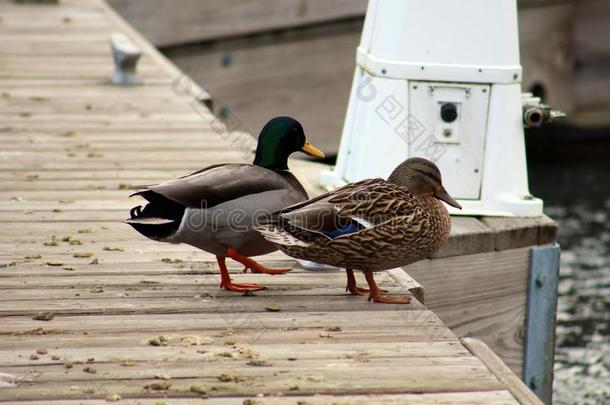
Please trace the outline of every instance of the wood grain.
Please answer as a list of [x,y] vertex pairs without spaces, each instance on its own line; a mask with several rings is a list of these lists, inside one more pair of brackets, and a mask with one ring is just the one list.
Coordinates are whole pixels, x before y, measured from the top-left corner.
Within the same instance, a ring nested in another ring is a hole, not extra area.
[[156,46],[175,46],[181,44],[216,40],[229,37],[249,35],[299,26],[316,24],[343,19],[363,16],[366,8],[366,0],[337,0],[330,2],[319,0],[285,0],[280,2],[264,0],[246,1],[223,1],[215,0],[203,2],[195,0],[183,0],[180,8],[173,7],[172,3],[162,0],[135,1],[131,0],[110,0],[110,4],[115,8]]
[[[355,50],[359,41],[362,22],[345,22],[331,26],[316,26],[279,34],[240,38],[201,48],[184,50],[169,50],[165,53],[197,82],[204,83],[206,88],[217,102],[218,108],[228,108],[239,119],[241,127],[255,132],[263,125],[269,114],[296,116],[302,123],[306,134],[312,142],[331,155],[337,151],[350,90],[355,58]],[[228,58],[230,63],[222,62]]]
[[[286,397],[269,397],[261,398],[260,396],[248,398],[261,404],[293,405],[300,402],[304,404],[319,405],[325,405],[331,403],[347,403],[355,405],[383,404],[396,405],[412,405],[444,404],[467,405],[498,405],[515,404],[515,400],[508,390],[501,391],[438,393],[387,395],[320,395],[308,396],[292,394]],[[222,398],[208,398],[204,403],[212,405],[243,405],[244,397],[224,397]],[[141,405],[153,405],[158,404],[158,400],[139,397],[129,398]],[[172,398],[170,403],[180,405],[193,404],[194,398]],[[30,401],[30,405],[55,405],[60,403],[53,401]],[[97,405],[108,405],[107,401],[91,399],[86,404]],[[61,404],[71,405],[82,404],[80,400],[62,400]]]
[[523,404],[542,405],[542,403],[528,387],[510,371],[498,356],[483,342],[477,339],[469,338],[464,338],[460,340],[469,350],[485,363],[486,366],[503,382],[508,385],[509,389],[514,396]]
[[[136,234],[121,221],[136,201],[128,198],[131,187],[165,179],[217,162],[251,160],[250,150],[235,144],[222,125],[213,129],[214,117],[207,108],[193,109],[192,97],[201,91],[195,84],[187,95],[171,90],[171,82],[181,73],[103,3],[97,0],[65,0],[54,6],[0,3],[0,38],[8,38],[7,46],[0,48],[1,117],[0,138],[7,146],[0,154],[0,380],[0,401],[27,403],[106,403],[107,395],[120,394],[124,400],[151,403],[167,397],[186,404],[202,397],[190,387],[197,386],[219,403],[240,403],[263,392],[267,403],[349,401],[356,403],[426,403],[517,404],[507,387],[460,343],[438,316],[415,299],[407,306],[373,304],[362,297],[345,295],[345,271],[312,272],[297,268],[294,260],[276,252],[259,259],[268,266],[294,268],[288,275],[272,277],[242,273],[242,266],[230,261],[229,268],[236,280],[264,283],[268,288],[249,297],[221,290],[214,256],[187,246],[156,243]],[[116,31],[124,32],[143,50],[142,87],[118,88],[108,85],[106,77],[111,66],[110,56],[102,48],[102,39]],[[423,294],[422,286],[399,270],[376,275],[380,287],[392,294]],[[325,166],[295,159],[289,164],[313,195],[321,191],[315,178]],[[271,304],[279,305],[279,312],[270,312]],[[18,39],[27,44],[24,50],[18,48]],[[55,54],[48,50],[58,43]],[[88,38],[92,48],[84,49]]]
[[522,218],[518,217],[514,218],[487,217],[482,219],[483,223],[496,231],[495,244],[495,250],[499,251],[529,246],[543,245],[552,243],[556,241],[557,237],[558,228],[556,223],[546,216],[536,218]]
[[498,353],[516,375],[521,375],[523,356],[523,345],[525,313],[527,297],[527,287],[529,248],[523,248],[494,252],[489,252],[463,256],[456,256],[419,262],[405,267],[405,271],[426,289],[426,306],[431,309],[459,336],[475,337],[482,340]]

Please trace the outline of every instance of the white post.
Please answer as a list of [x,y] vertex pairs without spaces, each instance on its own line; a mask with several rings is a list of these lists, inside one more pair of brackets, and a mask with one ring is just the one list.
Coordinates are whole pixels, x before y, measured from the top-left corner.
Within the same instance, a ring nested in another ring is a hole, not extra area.
[[333,171],[322,174],[322,183],[329,188],[369,177],[386,177],[396,165],[412,155],[434,160],[441,170],[446,188],[464,207],[461,212],[453,209],[452,213],[468,215],[537,216],[542,214],[542,201],[531,196],[528,189],[524,142],[521,91],[521,68],[519,58],[516,0],[370,0],[368,7],[360,45],[357,50],[356,68],[336,166]]

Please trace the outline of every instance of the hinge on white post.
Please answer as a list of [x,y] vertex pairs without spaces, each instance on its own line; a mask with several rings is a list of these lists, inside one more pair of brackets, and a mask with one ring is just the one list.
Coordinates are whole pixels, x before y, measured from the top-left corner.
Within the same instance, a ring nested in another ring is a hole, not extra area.
[[137,64],[141,54],[140,49],[125,35],[121,33],[113,33],[110,38],[110,46],[113,54],[114,66],[114,70],[110,77],[111,82],[116,85],[127,86],[141,84],[142,82],[137,75],[136,70]]
[[531,93],[522,93],[523,119],[524,127],[528,128],[539,127],[546,123],[549,123],[558,118],[564,118],[567,116],[563,111],[553,109],[551,106],[543,103],[540,97],[536,97]]

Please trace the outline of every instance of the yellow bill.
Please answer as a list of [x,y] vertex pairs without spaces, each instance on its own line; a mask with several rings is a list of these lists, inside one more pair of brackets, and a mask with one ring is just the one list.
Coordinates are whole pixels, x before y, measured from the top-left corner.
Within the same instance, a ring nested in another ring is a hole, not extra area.
[[311,144],[310,144],[307,140],[301,149],[301,151],[309,155],[320,158],[324,158],[325,154],[320,150]]

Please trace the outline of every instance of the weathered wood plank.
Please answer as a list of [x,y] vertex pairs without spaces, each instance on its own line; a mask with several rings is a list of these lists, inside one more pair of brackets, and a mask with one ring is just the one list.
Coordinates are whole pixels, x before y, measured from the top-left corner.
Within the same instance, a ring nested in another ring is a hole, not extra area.
[[459,336],[476,336],[502,355],[503,359],[515,374],[521,375],[523,352],[524,324],[527,292],[529,248],[496,251],[463,256],[455,256],[416,263],[405,267],[405,271],[426,289],[426,306],[435,311],[444,322]]
[[[505,388],[485,367],[461,366],[450,367],[442,364],[437,367],[420,367],[416,374],[409,368],[389,369],[383,365],[375,365],[368,363],[366,369],[359,367],[340,367],[334,370],[323,365],[317,368],[311,368],[304,372],[299,372],[292,369],[279,375],[264,371],[265,367],[251,367],[243,372],[244,383],[223,383],[218,381],[224,370],[219,367],[219,374],[205,378],[180,378],[173,381],[166,396],[198,397],[190,391],[190,387],[195,384],[209,387],[211,395],[223,396],[227,394],[253,396],[261,391],[274,392],[285,392],[297,386],[300,393],[312,395],[317,393],[338,395],[355,394],[371,394],[402,393],[405,389],[400,387],[408,384],[414,392],[479,391],[483,390],[496,391]],[[126,397],[135,396],[158,397],[159,393],[152,390],[147,390],[144,386],[154,383],[155,379],[137,380],[116,380],[111,377],[106,380],[100,380],[96,383],[83,381],[77,390],[71,389],[74,385],[73,381],[42,383],[37,383],[23,389],[14,397],[8,390],[0,390],[0,400],[9,399],[27,400],[41,398],[56,399],[89,397],[90,398],[103,398],[114,391],[122,392]],[[374,388],[357,382],[370,380],[370,375],[376,375],[375,381],[379,381]],[[345,380],[353,383],[346,384]],[[93,392],[88,388],[93,387]],[[199,366],[198,370],[204,369]],[[110,385],[113,391],[109,390]]]
[[542,403],[539,399],[520,379],[516,377],[495,353],[483,342],[477,339],[465,338],[461,340],[467,348],[480,359],[481,359],[484,363],[500,380],[506,384],[513,395],[523,404],[542,405]]
[[496,232],[477,218],[452,216],[451,236],[445,245],[438,251],[432,255],[432,258],[438,258],[459,255],[465,255],[494,250],[495,246],[495,242]]
[[[26,111],[34,115],[51,114],[81,114],[86,111],[88,114],[115,113],[127,110],[134,112],[147,113],[154,109],[160,109],[166,112],[184,112],[184,106],[187,102],[175,98],[168,92],[159,92],[159,96],[152,99],[133,96],[132,100],[125,98],[118,100],[109,93],[107,97],[83,96],[72,94],[69,98],[65,95],[51,94],[47,96],[40,95],[20,97],[12,92],[4,92],[5,96],[0,98],[0,106],[2,110],[2,115],[8,116]],[[146,92],[139,92],[140,96]]]
[[[334,337],[319,336],[328,329],[344,323],[344,318],[333,317],[329,320],[321,319],[319,314],[303,314],[301,320],[288,334],[316,331],[315,336],[310,336],[302,343],[286,339],[277,342],[273,340],[274,329],[283,329],[289,317],[260,317],[260,323],[248,324],[244,321],[234,324],[223,318],[203,323],[196,317],[185,318],[185,314],[180,314],[181,323],[169,322],[178,327],[173,333],[170,327],[165,325],[149,326],[142,323],[147,318],[138,315],[140,322],[134,317],[125,317],[131,328],[116,328],[117,321],[113,316],[112,325],[107,325],[103,331],[94,324],[77,331],[50,327],[42,329],[38,327],[23,331],[32,335],[2,335],[10,341],[0,351],[0,358],[7,367],[22,367],[36,365],[62,365],[67,360],[85,363],[93,346],[96,351],[95,361],[99,363],[121,362],[127,359],[143,364],[162,361],[165,357],[178,362],[197,362],[204,358],[217,357],[217,361],[258,354],[266,360],[271,361],[292,358],[304,359],[375,358],[380,359],[392,357],[408,359],[415,357],[433,359],[437,357],[473,358],[463,345],[456,341],[430,341],[426,342],[408,341],[398,342],[375,340],[375,345],[360,341],[354,341],[349,344],[337,343]],[[147,343],[149,338],[164,334],[169,342],[167,346],[153,347]],[[28,357],[39,348],[47,348],[49,353],[34,360]],[[86,332],[91,334],[91,339],[80,339],[81,346],[70,345],[68,341],[75,340]],[[187,344],[181,339],[186,336],[200,337],[201,344]],[[143,339],[134,338],[134,326],[142,326]],[[310,349],[294,352],[295,343]],[[184,321],[194,322],[194,329],[184,328]],[[253,352],[239,353],[239,347],[247,346]],[[370,314],[362,319],[373,322],[374,315]],[[18,343],[23,341],[23,347],[13,349]],[[327,334],[333,336],[343,333],[335,331]],[[160,314],[161,319],[172,320],[166,316]],[[110,317],[99,317],[103,321],[108,321]],[[125,339],[121,339],[117,334],[125,334]],[[225,341],[237,341],[233,346]],[[59,355],[59,359],[53,361],[53,355]],[[228,351],[230,356],[218,355]],[[66,326],[73,327],[75,322],[71,322]],[[150,321],[158,317],[147,316]]]
[[[50,355],[58,354],[82,361],[92,347],[100,352],[96,358],[97,362],[109,362],[121,357],[128,357],[139,362],[156,361],[166,355],[179,355],[182,361],[197,361],[196,350],[208,348],[223,352],[223,346],[235,346],[224,342],[261,345],[259,351],[264,348],[272,358],[298,357],[303,358],[322,358],[329,355],[351,357],[359,351],[362,356],[391,357],[393,349],[397,357],[467,356],[467,352],[454,336],[447,333],[437,316],[428,311],[387,312],[383,318],[375,310],[355,311],[352,319],[346,319],[345,314],[338,312],[321,313],[303,312],[296,314],[292,312],[249,314],[247,306],[234,305],[234,313],[186,314],[128,314],[121,317],[121,322],[117,322],[117,317],[108,314],[95,316],[95,323],[88,315],[59,316],[48,322],[35,321],[28,317],[2,318],[2,330],[1,361],[7,365],[59,364],[49,356],[34,360],[29,358],[30,353],[40,347],[50,348]],[[159,335],[167,336],[168,345],[157,349],[148,345],[148,338]],[[185,346],[182,337],[197,335],[205,342],[207,336],[211,342]],[[309,352],[292,350],[290,345],[315,343]],[[371,334],[370,342],[379,342],[373,346],[362,335]],[[392,333],[398,333],[401,339],[392,339]],[[389,325],[388,331],[382,330]]]
[[[10,359],[2,358],[3,367],[8,366],[12,358],[17,358],[26,366],[42,366],[46,364],[62,364],[67,359],[84,362],[91,353],[102,348],[107,349],[112,361],[122,356],[142,363],[159,361],[171,354],[167,351],[160,351],[159,355],[148,353],[155,349],[147,343],[150,338],[163,335],[171,342],[182,361],[196,362],[203,358],[211,356],[217,359],[227,352],[235,352],[235,347],[255,343],[266,348],[266,359],[271,360],[290,357],[295,354],[300,358],[308,358],[321,360],[329,356],[328,349],[322,354],[313,355],[317,344],[332,340],[336,357],[345,356],[354,356],[340,346],[350,346],[365,341],[369,342],[367,346],[385,346],[384,355],[377,355],[369,357],[392,357],[388,344],[395,348],[397,339],[407,343],[422,343],[411,350],[420,350],[412,356],[432,360],[436,357],[444,356],[459,359],[456,349],[439,353],[423,348],[423,344],[431,346],[431,339],[435,339],[435,343],[455,343],[454,336],[443,332],[443,326],[424,325],[404,322],[397,318],[395,327],[386,328],[387,324],[377,324],[377,329],[357,324],[351,329],[343,323],[336,323],[332,326],[326,323],[312,327],[292,327],[288,330],[282,325],[274,330],[261,319],[249,319],[253,326],[248,328],[238,326],[246,321],[244,315],[234,321],[223,319],[217,327],[207,326],[205,330],[181,327],[177,332],[163,327],[136,331],[139,325],[133,325],[132,329],[118,332],[121,336],[111,333],[96,333],[86,330],[87,335],[85,340],[82,333],[55,332],[52,328],[49,334],[36,337],[5,338],[9,341],[2,345],[6,350]],[[202,339],[212,339],[216,344],[197,345],[193,350],[185,350],[180,343],[184,339],[198,336]],[[30,359],[30,355],[35,353],[38,348],[47,348],[51,356],[38,356],[38,360]],[[311,345],[311,351],[306,355],[301,355],[294,349],[294,345]],[[106,356],[96,355],[96,363],[111,362]],[[407,332],[407,327],[424,329],[427,333]],[[394,357],[405,359],[405,355],[398,349]],[[197,350],[204,350],[212,355],[204,356],[197,354]],[[472,356],[462,355],[464,361],[473,361]],[[61,360],[53,361],[52,356],[60,356]],[[341,332],[327,332],[340,328]],[[293,317],[302,314],[291,313]],[[230,332],[234,335],[222,336]],[[361,349],[367,353],[372,351]]]
[[19,171],[0,171],[0,180],[4,181],[11,180],[21,180],[26,182],[33,181],[37,179],[44,180],[51,180],[66,181],[87,179],[98,180],[108,180],[113,179],[120,180],[134,178],[140,178],[161,180],[184,175],[188,168],[183,168],[170,171],[156,169],[144,170],[127,170],[113,169],[105,171],[98,170],[96,171],[85,171],[47,170],[40,172],[30,168]]
[[491,228],[496,232],[495,245],[495,250],[506,250],[529,246],[543,245],[555,242],[557,237],[558,228],[556,223],[546,216],[536,218],[515,218],[487,217],[482,219],[482,222]]
[[[108,75],[112,72],[113,64],[110,53],[106,56],[102,57],[96,57],[90,56],[86,58],[66,56],[58,57],[43,56],[17,57],[3,56],[2,63],[2,69],[0,69],[0,77],[5,78],[18,78],[22,77],[33,78],[61,79],[82,78],[98,79],[102,82],[107,81]],[[148,58],[144,57],[142,61],[138,64],[138,73],[143,80],[152,79],[159,77],[163,77],[165,72]]]
[[[192,76],[195,81],[203,83],[219,104],[227,106],[240,121],[242,127],[253,130],[262,126],[270,115],[290,115],[298,117],[308,135],[316,145],[330,154],[336,153],[342,128],[354,68],[355,52],[361,34],[362,22],[346,22],[334,27],[316,27],[285,34],[279,37],[247,38],[227,42],[198,52],[168,51],[168,56]],[[228,67],[220,64],[226,54],[232,59]],[[285,63],[286,60],[295,60],[299,63]],[[290,82],[290,86],[277,85]]]
[[68,38],[64,35],[58,34],[50,34],[46,36],[22,34],[8,34],[4,33],[0,35],[0,42],[3,43],[4,50],[3,54],[12,56],[43,55],[91,56],[108,55],[108,39],[105,35],[95,34],[83,34],[76,38]]
[[[517,403],[508,390],[498,391],[473,392],[461,393],[457,392],[449,393],[436,393],[388,395],[319,395],[307,396],[290,394],[292,395],[284,397],[276,396],[263,398],[259,397],[252,398],[238,397],[209,398],[205,400],[205,404],[216,405],[242,405],[246,399],[251,399],[266,405],[274,404],[283,405],[298,403],[317,405],[325,405],[331,403],[347,403],[355,405],[384,404],[392,405],[399,404],[403,405],[408,404],[426,405],[431,404],[480,405],[511,405]],[[33,405],[56,405],[60,404],[71,405],[82,404],[82,400],[64,400],[60,402],[52,401],[41,402],[37,401],[25,401],[24,404]],[[139,397],[130,399],[142,405],[157,405],[159,400]],[[193,398],[172,398],[171,403],[176,405],[187,404],[192,404]],[[95,405],[107,405],[108,401],[102,400],[89,399],[86,404]]]
[[156,46],[167,46],[195,42],[207,41],[239,35],[247,35],[304,25],[315,24],[341,19],[363,16],[367,3],[362,0],[343,0],[328,2],[318,0],[271,2],[263,0],[226,2],[215,0],[204,2],[193,0],[184,1],[181,8],[177,9],[169,2],[163,0],[141,1],[111,0],[110,2],[134,27],[140,31]]
[[[231,306],[236,296],[218,290],[219,277],[214,277],[214,285],[202,286],[198,294],[190,297],[156,297],[151,302],[150,297],[136,298],[123,293],[119,295],[120,300],[104,299],[86,299],[76,296],[71,299],[55,300],[42,303],[33,301],[4,301],[0,316],[32,316],[40,312],[50,312],[59,316],[110,314],[120,316],[127,314],[176,313],[194,313],[205,314],[220,311],[228,313],[235,309]],[[319,290],[317,294],[306,294],[294,295],[285,293],[286,289],[268,287],[267,294],[256,294],[248,310],[252,314],[265,312],[268,305],[278,302],[278,294],[282,294],[282,309],[288,312],[300,312],[308,310],[331,312],[350,312],[369,308],[372,304],[366,301],[366,297],[347,297],[341,288],[334,289],[334,296],[329,288]],[[103,285],[97,284],[75,287],[75,295],[85,295]],[[384,288],[395,294],[411,295],[384,285]],[[261,281],[255,278],[240,277],[239,281],[250,282]],[[429,333],[419,337],[424,341],[431,338]],[[448,337],[453,336],[439,328],[438,332]],[[123,287],[128,289],[139,284],[134,283]],[[409,310],[422,309],[417,305],[413,305]],[[400,306],[387,309],[400,310]],[[225,306],[218,303],[230,303]]]

